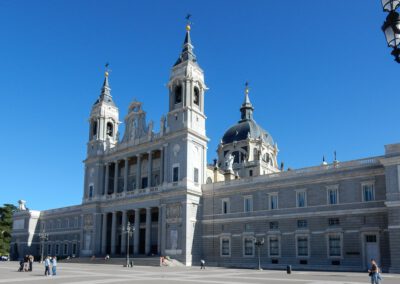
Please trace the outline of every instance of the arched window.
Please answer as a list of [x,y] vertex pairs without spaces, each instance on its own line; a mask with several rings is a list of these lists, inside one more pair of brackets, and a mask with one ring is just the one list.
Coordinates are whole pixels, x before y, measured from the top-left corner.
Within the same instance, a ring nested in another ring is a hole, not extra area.
[[112,137],[113,135],[113,124],[110,122],[108,122],[107,125],[107,135]]
[[200,92],[198,88],[199,87],[194,87],[194,101],[193,101],[195,105],[200,106]]
[[175,87],[174,96],[175,94],[175,104],[181,103],[182,101],[182,87],[179,85]]
[[97,121],[95,120],[93,121],[92,122],[92,136],[96,136],[97,134]]

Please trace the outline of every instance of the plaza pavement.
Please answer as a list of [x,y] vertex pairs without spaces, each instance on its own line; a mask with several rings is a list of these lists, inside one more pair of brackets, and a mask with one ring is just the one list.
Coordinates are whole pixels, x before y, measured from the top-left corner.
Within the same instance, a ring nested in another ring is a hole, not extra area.
[[[58,272],[58,276],[43,277],[44,269],[42,264],[34,263],[34,268],[33,272],[16,272],[19,265],[17,262],[0,262],[0,283],[31,283],[57,283],[80,284],[96,284],[111,283],[119,284],[126,283],[161,284],[184,283],[236,284],[240,283],[253,284],[269,283],[290,284],[337,284],[341,283],[352,284],[370,283],[367,273],[312,272],[295,272],[287,276],[286,271],[266,270],[262,271],[246,269],[232,269],[207,267],[206,270],[200,270],[199,267],[152,267],[136,266],[133,268],[127,268],[117,265],[88,264],[66,263],[59,263]],[[384,280],[383,284],[400,284],[400,275],[394,274],[383,274]]]

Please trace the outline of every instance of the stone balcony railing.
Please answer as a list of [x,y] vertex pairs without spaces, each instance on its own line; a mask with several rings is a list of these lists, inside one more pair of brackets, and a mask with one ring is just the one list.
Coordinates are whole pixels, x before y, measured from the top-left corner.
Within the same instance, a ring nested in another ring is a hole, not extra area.
[[255,177],[251,177],[240,179],[228,181],[223,181],[212,184],[203,185],[203,190],[208,190],[220,188],[226,185],[234,185],[247,184],[250,182],[266,182],[272,180],[287,178],[292,178],[316,174],[324,173],[330,170],[334,171],[337,170],[342,170],[360,168],[373,166],[377,166],[381,165],[379,159],[383,157],[375,157],[362,159],[343,162],[338,162],[330,164],[303,168],[285,171],[263,175]]
[[[109,200],[119,199],[140,196],[157,193],[186,185],[186,181],[178,181],[180,182],[165,183],[157,186],[149,187],[127,191],[120,192],[111,194],[107,194],[97,197],[88,198],[83,201],[87,203],[90,202]],[[198,187],[198,184],[194,185]]]

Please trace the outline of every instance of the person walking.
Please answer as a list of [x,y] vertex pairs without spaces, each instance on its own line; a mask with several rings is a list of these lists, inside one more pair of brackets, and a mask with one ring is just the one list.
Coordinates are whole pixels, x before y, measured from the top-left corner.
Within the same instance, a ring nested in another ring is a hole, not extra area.
[[24,272],[27,272],[29,269],[29,256],[27,255],[25,255],[24,260]]
[[33,255],[29,255],[29,271],[32,271],[33,269],[33,265],[34,259]]
[[381,277],[379,272],[379,268],[375,260],[373,259],[371,259],[371,269],[368,270],[370,278],[371,278],[371,284],[380,284]]
[[52,275],[54,276],[56,275],[57,265],[57,260],[56,256],[53,256],[52,261]]
[[200,269],[205,269],[205,260],[203,259],[201,259],[200,264],[201,262],[201,266]]
[[44,261],[45,270],[45,274],[43,275],[48,276],[52,275],[50,273],[50,260],[48,256],[47,256]]

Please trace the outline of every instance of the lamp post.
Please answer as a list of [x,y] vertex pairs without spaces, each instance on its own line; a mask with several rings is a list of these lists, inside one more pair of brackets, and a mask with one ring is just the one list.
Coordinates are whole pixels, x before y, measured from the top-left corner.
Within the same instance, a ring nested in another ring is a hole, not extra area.
[[382,31],[384,32],[388,47],[394,48],[391,53],[395,58],[396,62],[400,63],[400,51],[399,47],[400,43],[400,15],[396,10],[400,5],[400,0],[381,0],[382,4],[383,10],[388,13],[387,17],[385,21],[382,26]]
[[129,240],[135,230],[135,227],[130,224],[132,223],[128,222],[126,228],[123,225],[122,230],[122,231],[127,234],[127,248],[126,263],[126,267],[129,267]]
[[48,240],[48,234],[43,230],[39,235],[39,237],[41,241],[41,262],[40,260],[41,264],[43,262],[44,252],[44,242]]
[[257,248],[258,252],[258,270],[262,270],[261,266],[260,251],[261,246],[265,245],[264,244],[264,238],[260,239],[262,240],[258,240],[256,239],[254,240],[254,244]]

